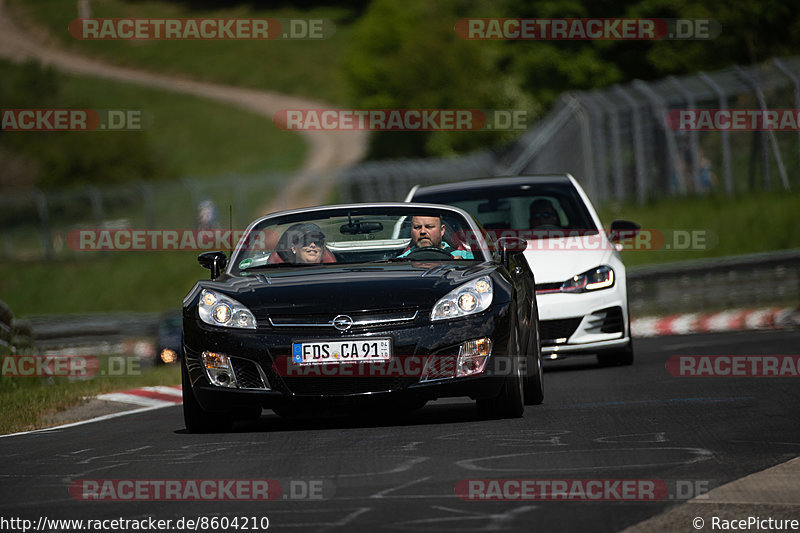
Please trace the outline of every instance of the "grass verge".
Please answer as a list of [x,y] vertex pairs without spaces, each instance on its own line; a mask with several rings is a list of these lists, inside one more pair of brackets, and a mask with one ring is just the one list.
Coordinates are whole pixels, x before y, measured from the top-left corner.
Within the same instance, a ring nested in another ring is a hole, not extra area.
[[[179,176],[211,176],[234,173],[249,174],[292,170],[302,164],[307,147],[300,137],[277,129],[268,117],[260,117],[233,107],[186,95],[94,78],[54,73],[57,95],[51,95],[48,100],[57,104],[52,107],[82,109],[123,109],[140,110],[152,118],[152,124],[144,130],[133,133],[144,136],[149,149],[155,156],[164,175],[154,176],[137,176],[143,180],[157,180]],[[93,132],[48,132],[38,133],[24,132],[10,133],[16,138],[5,141],[13,148],[33,158],[57,149],[82,149],[73,141],[79,139],[88,144],[100,136],[127,135],[123,132],[97,131]],[[24,68],[5,61],[0,61],[0,77],[21,76]],[[4,102],[6,108],[15,102]]]
[[176,364],[142,370],[141,375],[130,375],[122,377],[100,376],[83,380],[71,380],[67,378],[42,378],[1,376],[0,381],[0,402],[4,407],[0,413],[0,434],[5,434],[42,428],[52,425],[52,417],[57,413],[85,403],[85,398],[109,392],[145,386],[164,385],[175,385],[180,383],[180,369]]
[[[800,248],[800,227],[797,223],[797,215],[800,204],[800,192],[762,192],[733,197],[717,195],[705,197],[672,198],[653,201],[643,205],[629,204],[608,205],[600,209],[601,220],[607,225],[614,219],[625,219],[634,221],[644,229],[654,230],[653,249],[647,249],[623,251],[623,259],[627,266],[651,264]],[[656,249],[658,244],[664,244]]]

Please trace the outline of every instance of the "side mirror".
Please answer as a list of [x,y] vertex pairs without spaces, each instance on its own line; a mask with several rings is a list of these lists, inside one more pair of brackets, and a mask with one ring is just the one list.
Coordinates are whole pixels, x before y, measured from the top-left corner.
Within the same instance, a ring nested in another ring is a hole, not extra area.
[[611,224],[609,238],[614,243],[620,243],[621,241],[635,237],[640,232],[641,228],[639,225],[631,221],[625,220],[614,220]]
[[207,252],[201,253],[198,257],[199,264],[205,268],[211,269],[211,280],[215,279],[220,276],[227,263],[227,258],[225,252],[219,251],[214,251],[212,252]]
[[524,252],[527,248],[528,244],[526,240],[516,237],[507,237],[498,238],[497,245],[500,251],[503,264],[508,265],[510,255]]

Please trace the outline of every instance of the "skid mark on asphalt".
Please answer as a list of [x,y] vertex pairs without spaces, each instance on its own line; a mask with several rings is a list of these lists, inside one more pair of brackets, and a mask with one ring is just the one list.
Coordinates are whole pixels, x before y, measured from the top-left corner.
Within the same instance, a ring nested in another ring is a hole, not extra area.
[[[529,473],[560,472],[574,472],[604,470],[623,470],[682,465],[686,465],[711,459],[714,454],[706,448],[684,447],[648,447],[646,448],[615,448],[607,450],[592,449],[534,452],[487,456],[457,461],[456,465],[467,470],[480,471]],[[541,467],[525,464],[521,465],[519,459],[528,457],[542,460]],[[577,460],[586,462],[579,466],[558,466],[552,463],[563,458],[564,464],[574,465]],[[501,466],[487,466],[480,463],[499,462]],[[632,462],[637,454],[644,456],[639,462]],[[666,456],[659,460],[658,455]],[[501,465],[509,463],[508,468]]]

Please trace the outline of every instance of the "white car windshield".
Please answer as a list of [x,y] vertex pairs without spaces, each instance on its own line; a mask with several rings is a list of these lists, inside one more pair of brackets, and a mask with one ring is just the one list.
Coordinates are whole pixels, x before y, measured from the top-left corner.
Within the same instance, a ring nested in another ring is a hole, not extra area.
[[549,183],[545,184],[529,184],[477,188],[431,193],[420,191],[412,199],[419,202],[442,203],[458,207],[474,215],[487,231],[494,232],[505,230],[533,230],[529,233],[532,238],[559,237],[576,233],[583,235],[594,234],[598,231],[582,199],[571,184]]

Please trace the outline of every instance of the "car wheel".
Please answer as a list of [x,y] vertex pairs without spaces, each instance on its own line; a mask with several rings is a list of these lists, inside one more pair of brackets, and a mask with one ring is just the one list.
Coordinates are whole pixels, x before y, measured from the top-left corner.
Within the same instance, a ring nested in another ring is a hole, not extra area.
[[222,432],[230,430],[232,426],[230,418],[222,414],[206,412],[197,401],[191,388],[185,362],[181,364],[183,410],[184,420],[186,429],[191,433],[203,433]]
[[535,332],[535,339],[526,357],[525,388],[524,393],[525,405],[538,405],[542,403],[544,398],[543,367],[541,352],[540,340],[537,321]]
[[[478,399],[476,403],[479,414],[486,418],[518,418],[522,416],[524,412],[525,400],[525,390],[522,367],[519,356],[512,356],[511,359],[513,367],[509,376],[505,378],[499,394],[494,398]],[[509,346],[516,346],[516,333]]]
[[634,361],[633,343],[631,339],[623,349],[617,351],[605,353],[601,353],[597,355],[598,361],[601,366],[627,366],[632,365]]

